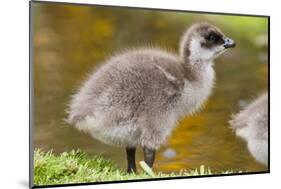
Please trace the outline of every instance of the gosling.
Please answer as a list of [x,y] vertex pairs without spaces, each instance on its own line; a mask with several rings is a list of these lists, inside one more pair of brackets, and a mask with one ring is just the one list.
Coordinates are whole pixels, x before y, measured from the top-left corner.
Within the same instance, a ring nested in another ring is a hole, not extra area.
[[152,169],[155,157],[155,151],[164,143],[174,127],[181,118],[197,110],[211,93],[214,83],[215,76],[213,66],[213,60],[228,48],[236,46],[234,41],[226,36],[216,27],[206,23],[193,24],[185,33],[182,38],[178,55],[158,49],[150,48],[146,48],[130,50],[110,58],[94,73],[93,73],[73,97],[69,105],[68,114],[68,122],[73,125],[78,129],[90,133],[91,136],[104,143],[111,145],[121,146],[126,148],[127,161],[127,172],[136,172],[135,153],[137,147],[143,147],[144,160]]
[[235,131],[236,135],[240,137],[246,141],[248,148],[250,152],[257,161],[267,166],[268,166],[268,94],[266,93],[256,99],[243,110],[236,115],[230,122],[231,126]]

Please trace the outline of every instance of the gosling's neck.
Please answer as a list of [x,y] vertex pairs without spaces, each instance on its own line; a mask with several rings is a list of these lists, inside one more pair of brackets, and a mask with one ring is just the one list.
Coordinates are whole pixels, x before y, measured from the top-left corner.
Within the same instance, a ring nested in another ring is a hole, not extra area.
[[185,36],[186,39],[180,44],[179,53],[180,61],[182,65],[185,78],[191,82],[199,82],[203,80],[203,81],[207,79],[212,79],[212,81],[214,76],[213,63],[213,52],[209,50],[202,48],[200,42],[197,38],[193,39],[187,37],[188,35]]
[[185,79],[191,82],[201,82],[206,80],[207,79],[213,80],[214,78],[214,72],[213,65],[213,61],[204,61],[201,59],[193,59],[189,57],[185,57],[184,59],[181,59],[181,65],[183,69],[183,72]]

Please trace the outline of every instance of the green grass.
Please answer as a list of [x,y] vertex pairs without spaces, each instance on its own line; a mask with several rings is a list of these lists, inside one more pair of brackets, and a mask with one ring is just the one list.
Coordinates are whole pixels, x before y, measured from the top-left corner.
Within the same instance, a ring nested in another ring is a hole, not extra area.
[[160,178],[167,177],[190,176],[218,174],[225,174],[232,173],[232,171],[225,171],[221,173],[214,173],[208,168],[202,166],[198,169],[192,170],[183,170],[177,173],[165,174],[160,172],[155,174],[144,162],[139,163],[143,169],[142,171],[139,170],[138,174],[127,174],[125,170],[120,169],[114,164],[110,161],[98,156],[91,157],[91,158],[84,153],[78,150],[76,151],[65,152],[61,154],[56,155],[50,151],[45,153],[37,149],[34,155],[34,184],[38,186],[41,185],[67,184],[74,183],[99,182],[104,181],[111,181],[122,180],[139,179]]

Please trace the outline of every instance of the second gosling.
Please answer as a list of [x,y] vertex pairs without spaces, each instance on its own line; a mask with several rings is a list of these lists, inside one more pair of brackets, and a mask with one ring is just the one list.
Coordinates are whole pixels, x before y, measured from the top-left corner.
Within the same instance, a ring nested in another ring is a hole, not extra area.
[[240,137],[246,141],[248,148],[250,152],[257,161],[267,166],[268,166],[268,93],[265,93],[256,99],[243,110],[236,115],[234,117],[230,122],[232,129],[235,129],[236,135]]

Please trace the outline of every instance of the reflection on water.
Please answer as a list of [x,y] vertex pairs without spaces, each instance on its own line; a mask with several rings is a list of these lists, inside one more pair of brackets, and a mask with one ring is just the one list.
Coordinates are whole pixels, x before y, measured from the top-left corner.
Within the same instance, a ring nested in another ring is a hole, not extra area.
[[[216,61],[217,82],[213,94],[202,111],[196,115],[183,119],[173,132],[167,144],[158,151],[155,167],[156,170],[168,172],[191,168],[197,168],[202,164],[214,170],[224,170],[265,171],[265,167],[257,163],[251,156],[244,142],[238,138],[234,134],[228,127],[228,121],[232,115],[253,98],[263,91],[267,90],[267,42],[265,37],[267,33],[267,20],[263,18],[258,18],[206,15],[202,15],[182,13],[151,11],[128,9],[62,5],[42,5],[35,3],[34,30],[34,64],[35,124],[34,141],[35,147],[60,152],[78,148],[90,154],[101,154],[105,157],[114,161],[121,167],[125,167],[125,154],[123,149],[108,146],[100,143],[86,134],[79,132],[64,122],[66,106],[71,96],[89,73],[104,61],[110,55],[126,48],[153,44],[176,51],[181,34],[189,24],[198,21],[208,21],[217,25],[237,42],[237,48],[226,53]],[[137,159],[142,160],[142,152],[138,150]],[[246,29],[241,24],[248,25]]]

